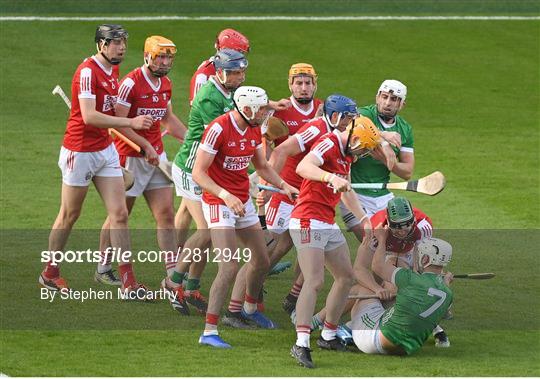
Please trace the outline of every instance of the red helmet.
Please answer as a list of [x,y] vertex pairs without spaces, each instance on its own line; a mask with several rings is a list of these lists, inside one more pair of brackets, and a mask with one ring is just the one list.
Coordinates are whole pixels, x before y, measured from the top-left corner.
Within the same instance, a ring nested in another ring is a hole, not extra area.
[[225,29],[219,33],[216,39],[215,46],[216,50],[220,50],[224,48],[227,48],[242,52],[244,54],[249,52],[250,48],[249,41],[244,35],[237,31],[233,29]]

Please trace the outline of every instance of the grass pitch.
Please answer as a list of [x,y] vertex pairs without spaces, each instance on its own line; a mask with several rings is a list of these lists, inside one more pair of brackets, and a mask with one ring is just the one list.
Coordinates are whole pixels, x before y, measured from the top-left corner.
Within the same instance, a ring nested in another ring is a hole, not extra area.
[[[36,281],[40,270],[39,253],[47,248],[47,233],[58,210],[61,179],[56,163],[67,116],[64,103],[50,94],[56,83],[68,91],[75,67],[94,51],[93,34],[98,21],[32,22],[0,22],[1,64],[0,118],[2,158],[1,175],[2,234],[0,259],[1,343],[0,372],[15,376],[297,376],[493,376],[540,376],[538,357],[540,349],[537,253],[540,242],[539,169],[540,21],[421,21],[122,21],[130,34],[128,57],[120,68],[123,75],[142,63],[142,43],[148,35],[161,34],[175,41],[180,50],[172,74],[175,112],[186,121],[189,78],[198,64],[212,54],[214,34],[226,27],[237,28],[250,38],[252,49],[246,84],[262,86],[275,99],[288,96],[287,71],[291,64],[299,61],[312,62],[319,74],[318,98],[337,92],[356,98],[358,105],[371,104],[380,81],[393,77],[406,83],[410,92],[402,114],[414,127],[417,178],[439,169],[447,175],[448,187],[434,198],[408,194],[409,199],[433,218],[438,234],[456,246],[452,272],[495,271],[498,277],[489,281],[455,281],[455,319],[444,323],[453,344],[449,350],[435,349],[431,340],[419,354],[405,358],[313,352],[317,370],[309,371],[298,368],[287,353],[294,340],[294,329],[278,305],[290,286],[290,271],[268,281],[268,314],[281,325],[277,331],[245,332],[223,329],[222,334],[235,348],[226,352],[199,347],[196,341],[204,325],[201,316],[179,317],[165,303],[137,304],[102,301],[49,303],[40,300]],[[97,248],[98,231],[106,214],[94,189],[90,192],[68,249]],[[130,221],[135,248],[157,248],[148,229],[154,226],[149,212],[140,200]],[[525,1],[501,9],[502,2],[482,2],[482,13],[462,4],[447,13],[494,14],[516,13],[538,15],[538,2]],[[75,289],[100,288],[92,280],[93,264],[67,264],[61,270]],[[52,3],[38,8],[20,8],[6,1],[0,3],[5,14],[32,12],[79,15],[73,1],[59,11]],[[137,275],[155,289],[163,275],[161,264],[137,265]],[[406,2],[419,14],[434,14],[433,2]],[[165,146],[171,159],[179,147],[170,137]],[[202,288],[208,290],[215,267],[210,264]],[[312,13],[332,14],[316,1]],[[403,9],[387,0],[382,10]],[[276,13],[285,8],[284,2],[276,1]],[[351,252],[358,246],[350,239]],[[353,1],[353,11],[362,11]]]

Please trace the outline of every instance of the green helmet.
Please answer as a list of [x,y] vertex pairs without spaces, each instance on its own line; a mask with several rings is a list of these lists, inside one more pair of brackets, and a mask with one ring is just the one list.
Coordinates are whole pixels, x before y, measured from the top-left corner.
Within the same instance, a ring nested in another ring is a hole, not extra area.
[[414,223],[415,219],[412,206],[410,202],[406,198],[402,197],[395,197],[388,202],[387,207],[387,215],[389,227],[394,229],[406,227]]

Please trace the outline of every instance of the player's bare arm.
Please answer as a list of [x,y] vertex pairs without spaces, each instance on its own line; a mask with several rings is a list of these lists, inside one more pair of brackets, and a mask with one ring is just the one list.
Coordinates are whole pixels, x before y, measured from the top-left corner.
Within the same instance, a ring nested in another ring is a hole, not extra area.
[[269,165],[279,174],[282,170],[288,157],[296,155],[302,152],[302,150],[298,142],[297,138],[293,135],[294,136],[289,136],[287,140],[282,143],[273,150],[269,160]]
[[264,156],[263,149],[257,149],[252,159],[255,168],[260,177],[267,182],[277,187],[282,189],[287,196],[292,200],[294,195],[298,195],[299,191],[295,188],[291,186],[283,180],[267,161]]
[[[362,227],[364,231],[364,236],[363,241],[367,241],[371,240],[372,232],[372,226],[369,217],[365,213],[354,191],[348,191],[341,194],[341,199],[345,205],[355,216],[359,220]],[[349,181],[350,183],[350,176]]]
[[385,281],[392,282],[392,276],[396,268],[394,265],[385,261],[386,251],[386,243],[389,231],[388,225],[378,224],[380,225],[375,226],[374,235],[378,242],[378,245],[376,249],[373,257],[372,266],[372,271]]
[[153,120],[151,116],[147,115],[143,115],[133,118],[117,117],[104,114],[97,111],[95,99],[90,99],[83,98],[79,99],[82,117],[85,124],[89,124],[99,128],[129,128],[137,130],[144,130],[148,129],[152,126]]
[[305,179],[315,181],[321,181],[329,184],[338,192],[346,192],[351,190],[350,182],[334,174],[321,169],[320,167],[323,163],[319,157],[312,152],[309,152],[298,165],[296,169],[296,173]]
[[390,144],[386,143],[375,148],[371,153],[371,156],[385,164],[389,171],[392,171],[394,167],[397,163],[397,158]]
[[410,152],[406,152],[400,151],[398,158],[399,158],[391,171],[393,173],[398,176],[404,180],[408,180],[411,179],[414,171],[414,167],[415,163],[414,153]]
[[398,148],[401,148],[401,136],[399,133],[395,132],[385,131],[381,131],[381,136],[390,144]]
[[176,116],[172,109],[172,105],[169,103],[167,106],[167,110],[164,116],[161,121],[161,123],[165,128],[170,136],[171,136],[182,142],[184,141],[186,133],[187,133],[187,129],[183,122]]
[[237,215],[241,217],[245,216],[245,211],[244,204],[238,198],[216,183],[207,173],[210,166],[214,162],[215,155],[209,153],[199,148],[197,151],[197,155],[192,172],[193,180],[201,186],[205,190],[217,196],[223,200],[228,208],[229,208]]
[[372,243],[370,239],[365,238],[359,246],[353,268],[357,282],[361,285],[373,291],[380,299],[385,300],[391,299],[394,295],[394,293],[388,289],[385,288],[377,283],[370,269],[372,263],[373,253],[370,248],[369,244]]

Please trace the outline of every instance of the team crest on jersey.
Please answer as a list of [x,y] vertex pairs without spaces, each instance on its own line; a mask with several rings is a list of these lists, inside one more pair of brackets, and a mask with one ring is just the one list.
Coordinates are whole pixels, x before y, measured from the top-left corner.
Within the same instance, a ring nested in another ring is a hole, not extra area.
[[117,83],[117,79],[116,79],[112,78],[114,79],[109,79],[110,84],[111,82],[111,87],[113,90],[116,89],[116,84],[114,83]]
[[152,100],[155,104],[156,103],[159,101],[159,98],[157,94],[153,94],[152,96]]
[[193,189],[195,194],[199,196],[200,195],[202,195],[202,190],[200,186],[197,185],[193,187],[195,188]]
[[104,96],[104,98],[102,110],[104,113],[114,109],[115,103],[116,105],[117,96],[112,96],[107,94],[107,95]]
[[223,219],[228,219],[230,218],[230,214],[229,211],[223,211],[222,215],[223,217]]

